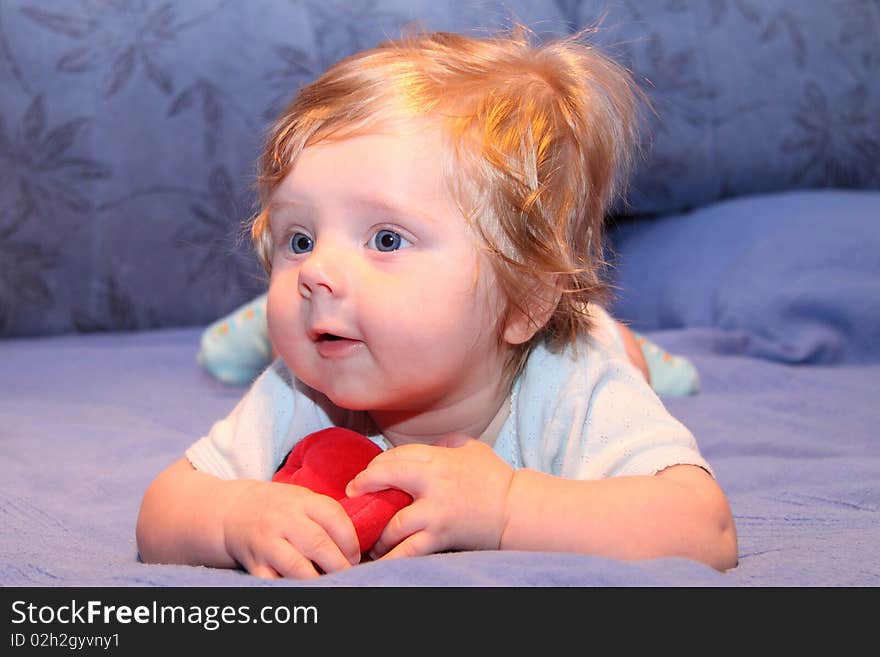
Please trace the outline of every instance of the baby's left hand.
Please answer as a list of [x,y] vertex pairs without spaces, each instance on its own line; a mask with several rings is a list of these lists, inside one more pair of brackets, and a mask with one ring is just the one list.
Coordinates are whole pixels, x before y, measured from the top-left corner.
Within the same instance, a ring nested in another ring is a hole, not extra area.
[[391,487],[406,491],[415,501],[393,516],[369,556],[389,558],[424,555],[450,549],[498,549],[506,521],[507,496],[514,471],[488,445],[461,434],[455,434],[439,440],[435,445],[408,444],[390,449],[375,457],[366,468],[348,484],[346,495],[354,496]]

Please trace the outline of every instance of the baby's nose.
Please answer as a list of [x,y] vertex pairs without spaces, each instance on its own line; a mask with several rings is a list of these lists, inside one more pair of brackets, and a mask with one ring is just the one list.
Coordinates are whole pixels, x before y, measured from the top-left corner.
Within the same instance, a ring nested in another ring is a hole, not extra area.
[[341,296],[346,290],[344,259],[342,254],[328,248],[316,248],[308,256],[300,267],[298,285],[300,293],[304,298],[309,298],[322,292],[337,296]]

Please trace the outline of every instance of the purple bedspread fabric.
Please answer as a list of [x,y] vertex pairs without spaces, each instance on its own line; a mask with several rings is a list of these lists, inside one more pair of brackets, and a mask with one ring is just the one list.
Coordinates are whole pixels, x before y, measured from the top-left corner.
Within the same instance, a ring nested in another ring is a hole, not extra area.
[[0,342],[0,452],[4,475],[0,481],[0,586],[619,586],[878,586],[880,575],[880,364],[827,366],[786,364],[739,355],[736,335],[709,327],[650,333],[659,344],[692,357],[702,374],[703,390],[697,397],[666,399],[667,407],[692,429],[730,499],[739,533],[740,566],[724,574],[685,559],[665,559],[633,563],[580,555],[545,552],[461,552],[366,564],[304,584],[292,581],[265,582],[239,571],[140,563],[135,542],[135,523],[141,497],[150,480],[233,406],[243,390],[214,382],[194,364],[200,329],[7,340]]

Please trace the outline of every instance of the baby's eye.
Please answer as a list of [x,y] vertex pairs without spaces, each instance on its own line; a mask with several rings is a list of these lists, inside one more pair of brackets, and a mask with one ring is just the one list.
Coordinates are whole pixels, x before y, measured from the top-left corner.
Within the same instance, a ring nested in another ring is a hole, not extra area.
[[290,237],[290,249],[295,254],[302,254],[307,253],[313,250],[314,243],[312,238],[305,234],[300,232],[297,232]]
[[413,245],[398,233],[387,229],[383,229],[376,232],[369,242],[369,246],[383,252],[389,252]]

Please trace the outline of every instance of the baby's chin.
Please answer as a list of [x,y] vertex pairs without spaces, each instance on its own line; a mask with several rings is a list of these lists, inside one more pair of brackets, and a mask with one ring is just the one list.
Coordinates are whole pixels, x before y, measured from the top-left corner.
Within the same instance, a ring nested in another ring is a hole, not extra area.
[[323,395],[335,406],[342,409],[352,411],[369,411],[374,409],[378,406],[384,406],[381,399],[375,395],[368,392],[370,386],[358,385],[325,385],[320,382],[311,383],[304,379],[300,379],[307,385]]
[[423,391],[415,388],[379,382],[364,381],[359,377],[352,377],[345,380],[329,380],[322,376],[309,376],[309,373],[298,374],[294,371],[294,375],[302,382],[325,397],[336,407],[350,411],[415,415],[435,407],[436,394],[434,390]]
[[318,390],[338,408],[354,412],[365,412],[371,414],[381,414],[406,417],[410,417],[421,414],[426,409],[415,403],[404,403],[405,398],[397,395],[384,395],[374,394],[379,391],[373,389],[371,394],[366,395],[361,391]]

